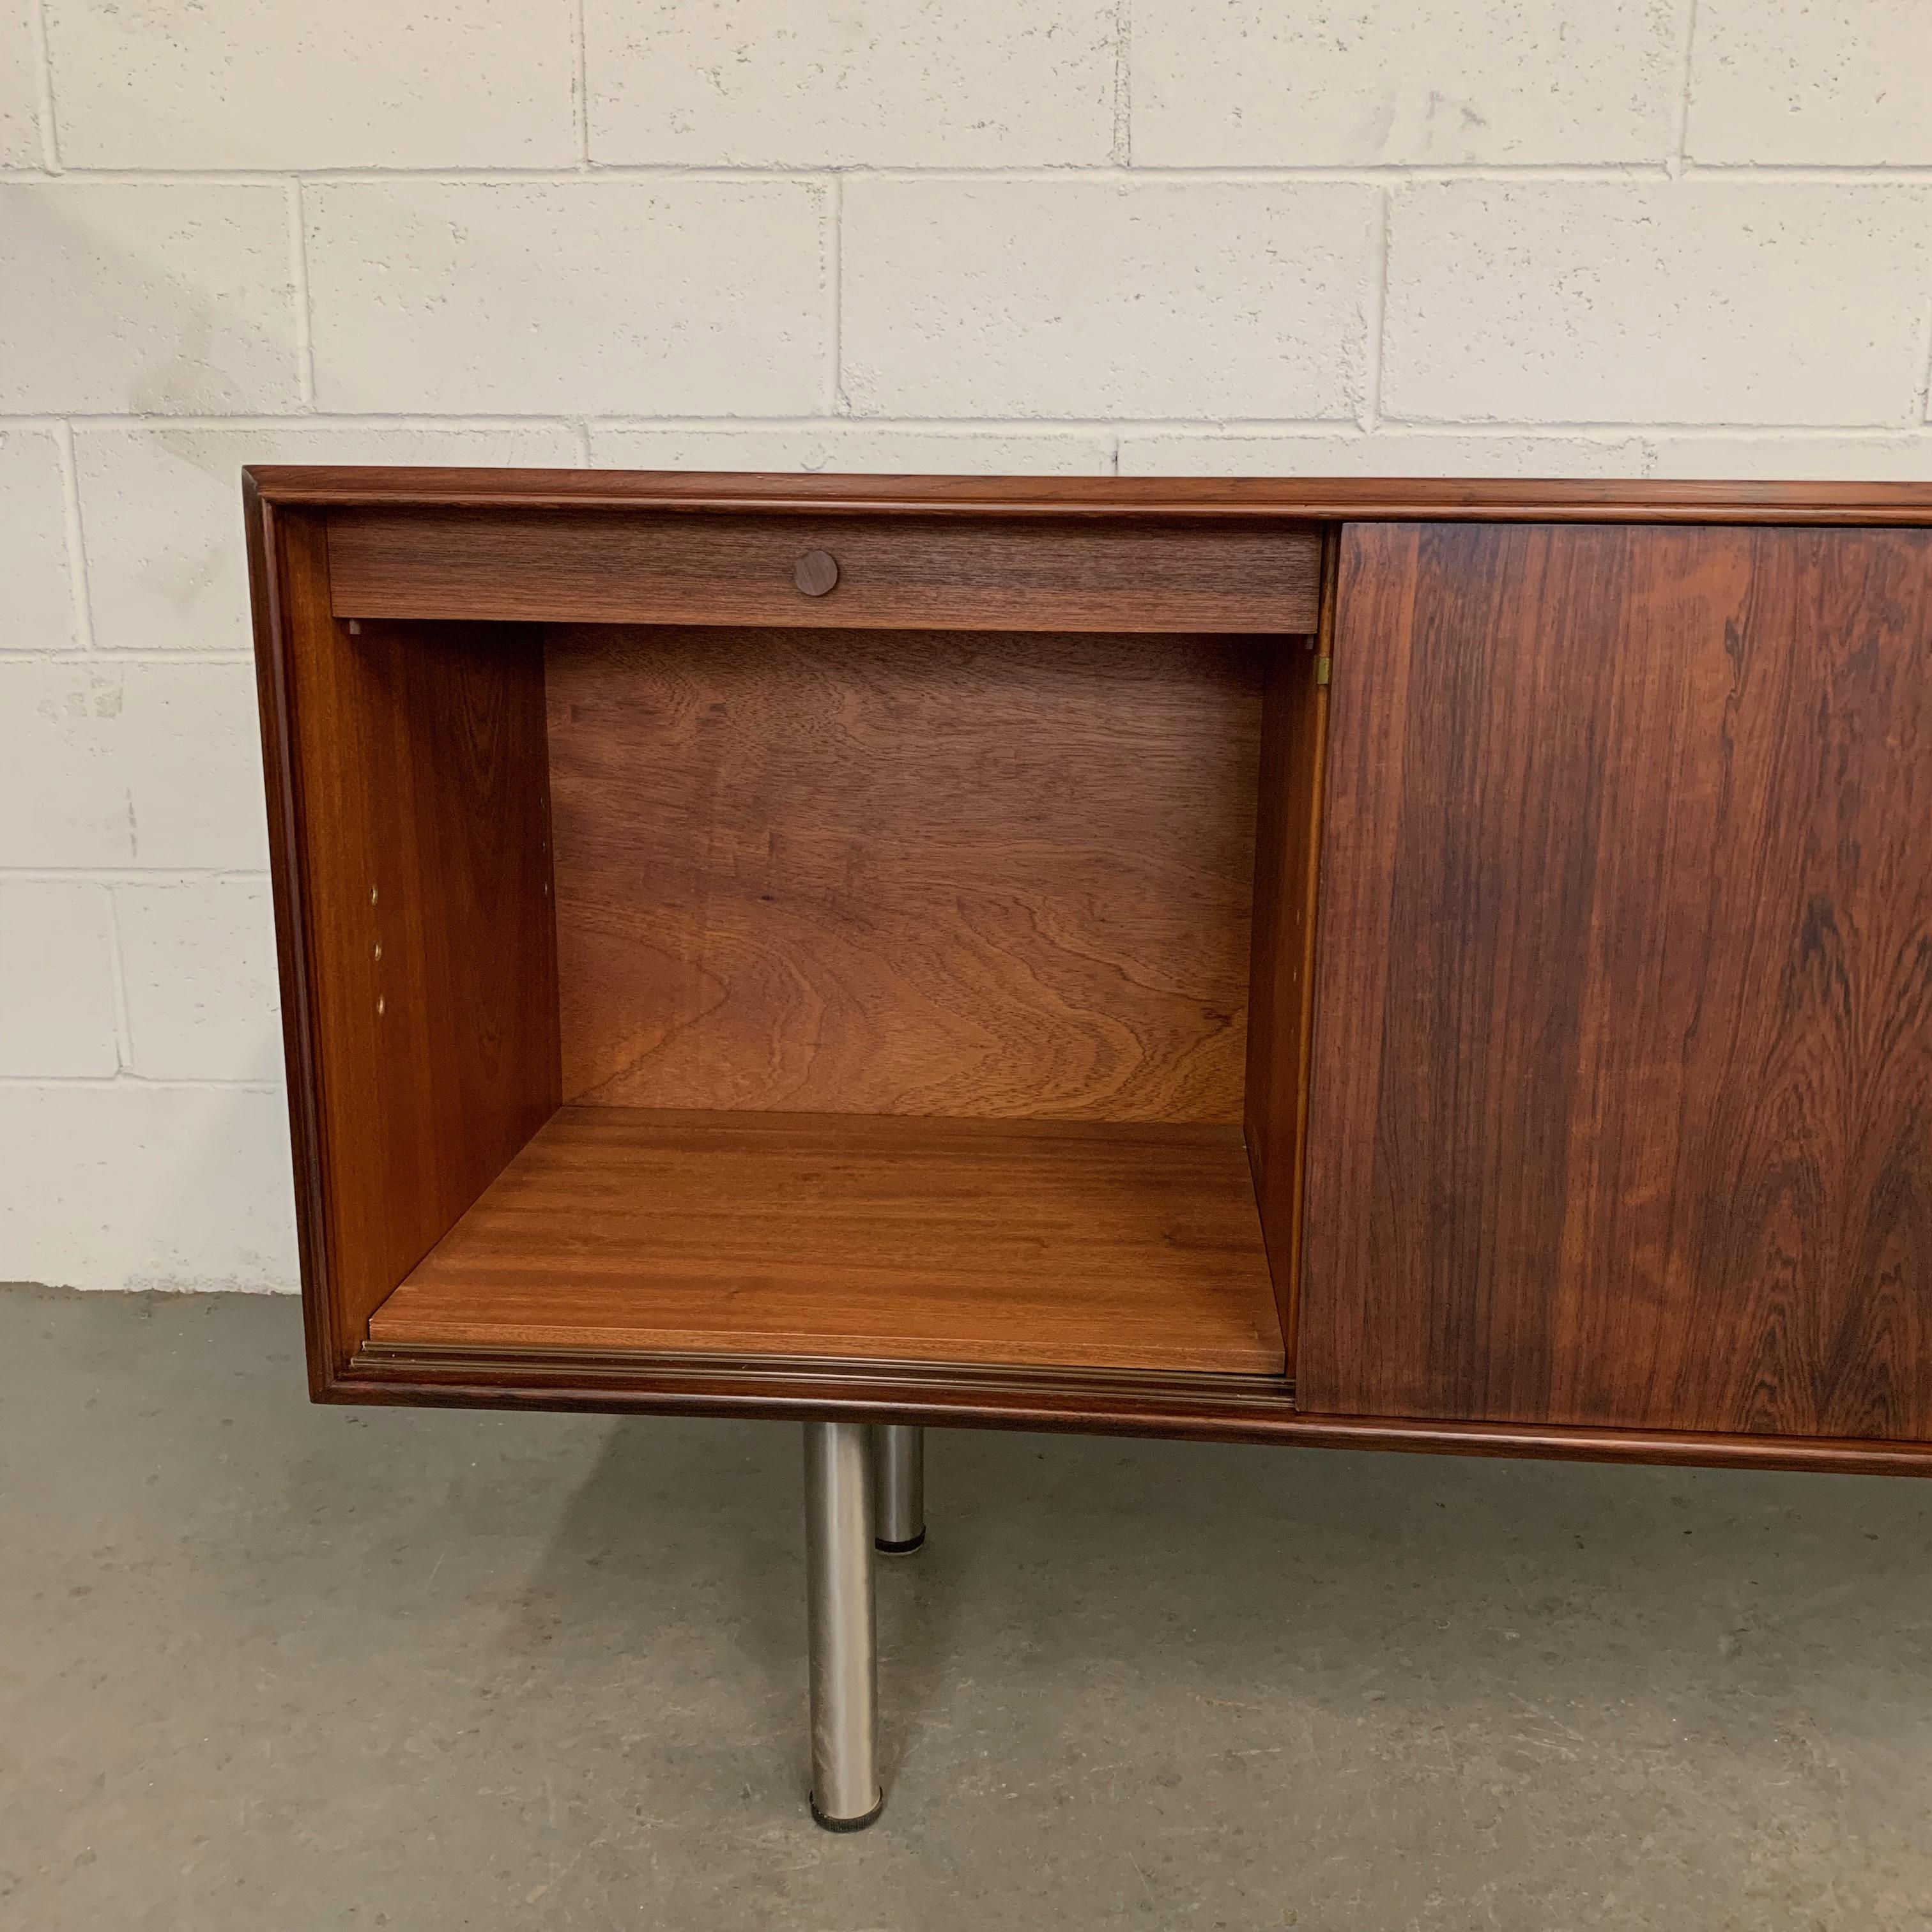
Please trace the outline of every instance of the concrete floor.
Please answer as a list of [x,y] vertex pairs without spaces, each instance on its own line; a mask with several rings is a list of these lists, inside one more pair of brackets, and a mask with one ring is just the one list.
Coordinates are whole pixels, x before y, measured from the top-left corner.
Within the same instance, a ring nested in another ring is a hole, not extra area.
[[830,1837],[806,1816],[798,1442],[790,1426],[311,1408],[303,1397],[295,1305],[255,1298],[89,1298],[23,1288],[0,1292],[0,1915],[7,1932],[302,1932],[310,1928],[1923,1928],[1932,1912],[1932,1486],[1902,1480],[1600,1468],[956,1432],[929,1438],[930,1543],[880,1579],[887,1810],[868,1834]]

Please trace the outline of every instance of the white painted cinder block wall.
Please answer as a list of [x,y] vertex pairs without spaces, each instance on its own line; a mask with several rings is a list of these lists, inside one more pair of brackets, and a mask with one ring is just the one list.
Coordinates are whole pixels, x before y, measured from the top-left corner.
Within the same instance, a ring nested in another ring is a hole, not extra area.
[[296,1273],[236,478],[247,460],[1094,472],[1932,477],[1927,393],[1932,288],[1932,6],[1902,0],[0,0],[0,1278],[119,1286],[290,1287]]

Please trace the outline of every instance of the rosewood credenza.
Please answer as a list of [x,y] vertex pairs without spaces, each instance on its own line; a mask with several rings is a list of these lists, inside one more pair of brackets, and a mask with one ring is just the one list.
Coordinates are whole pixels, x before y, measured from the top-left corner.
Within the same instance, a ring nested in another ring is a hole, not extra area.
[[817,1810],[832,1826],[872,1816],[871,1542],[916,1543],[920,1426],[990,1424],[1325,1444],[1904,1473],[1932,1471],[1932,486],[1011,479],[266,468],[246,482],[310,1378],[318,1400],[758,1415],[808,1424]]

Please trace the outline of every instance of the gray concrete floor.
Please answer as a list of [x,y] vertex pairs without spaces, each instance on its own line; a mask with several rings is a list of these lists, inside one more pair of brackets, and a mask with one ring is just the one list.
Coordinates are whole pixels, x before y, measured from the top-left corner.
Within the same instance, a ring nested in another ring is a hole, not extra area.
[[1932,1900],[1932,1486],[1901,1480],[1601,1468],[953,1432],[929,1437],[930,1544],[880,1578],[887,1810],[868,1834],[830,1837],[806,1816],[798,1440],[790,1426],[314,1408],[304,1399],[296,1306],[251,1298],[87,1298],[20,1288],[0,1293],[0,1921],[34,1932],[298,1932],[305,1928],[1921,1928]]

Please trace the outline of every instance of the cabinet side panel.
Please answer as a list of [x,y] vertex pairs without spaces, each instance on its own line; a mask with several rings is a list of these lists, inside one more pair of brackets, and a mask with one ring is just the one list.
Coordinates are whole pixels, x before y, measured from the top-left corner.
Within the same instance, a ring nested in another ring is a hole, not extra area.
[[1325,542],[1319,632],[1302,649],[1284,647],[1270,655],[1266,668],[1260,766],[1245,1114],[1247,1146],[1292,1376],[1302,1234],[1313,958],[1328,704],[1324,674],[1333,651],[1334,572],[1340,532],[1332,531]]
[[280,943],[301,950],[284,983],[299,1003],[286,1015],[299,1138],[320,1201],[320,1234],[304,1242],[304,1293],[320,1305],[328,1366],[338,1367],[363,1340],[374,1310],[503,1168],[559,1103],[559,1059],[542,646],[536,632],[512,626],[364,622],[358,635],[329,616],[320,532],[286,518],[279,532],[278,677],[292,810],[277,856],[289,905]]
[[1352,526],[1343,536],[1312,1073],[1309,1215],[1297,1396],[1311,1412],[1892,1440],[1932,1438],[1932,543],[1918,531]]
[[274,918],[308,1373],[311,1390],[320,1396],[342,1357],[328,1268],[327,1202],[322,1171],[322,1140],[306,938],[308,920],[301,850],[301,810],[292,706],[290,639],[308,626],[328,620],[327,551],[312,516],[278,508],[262,497],[253,472],[243,472],[244,506]]

